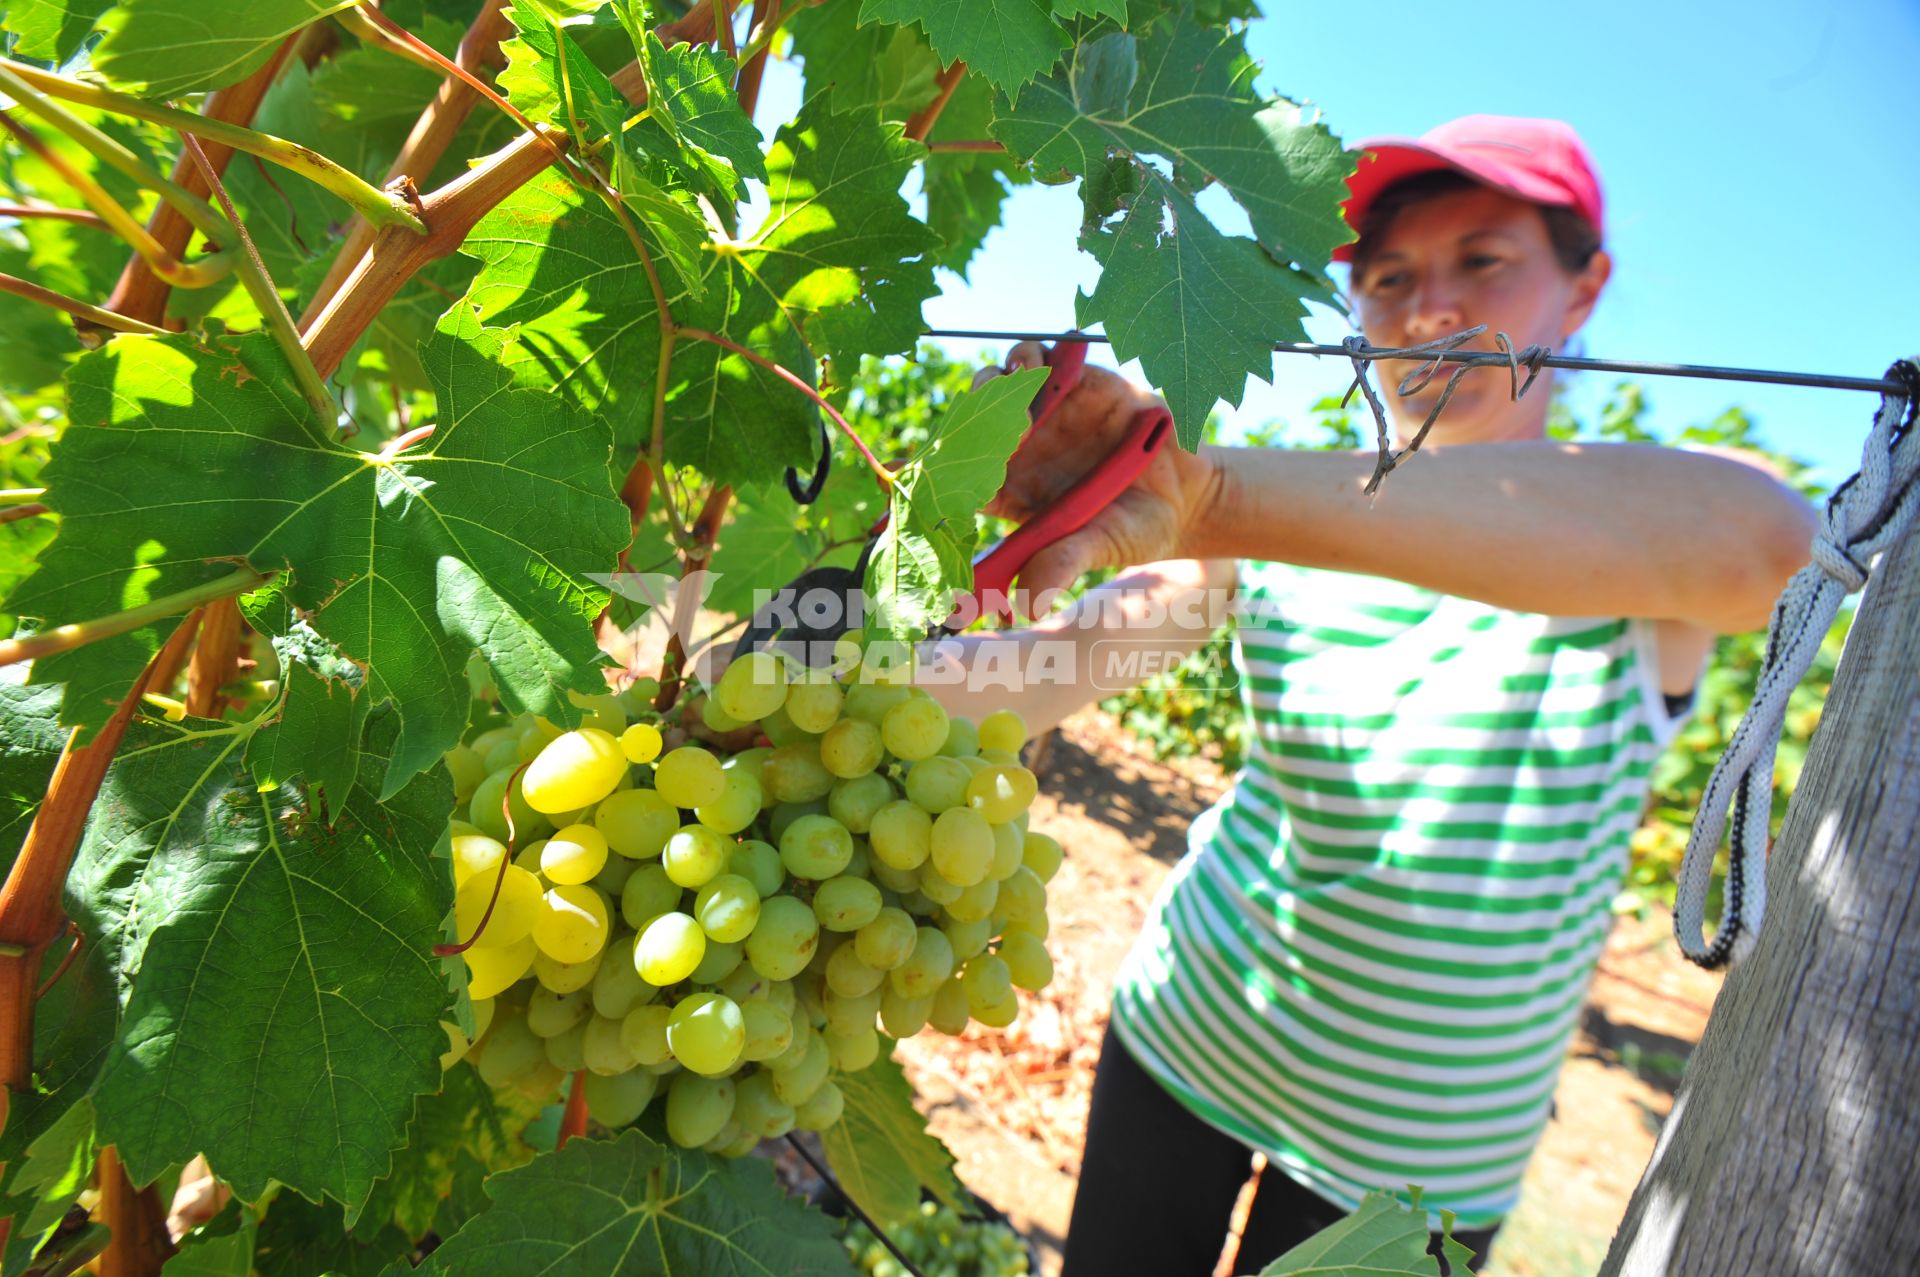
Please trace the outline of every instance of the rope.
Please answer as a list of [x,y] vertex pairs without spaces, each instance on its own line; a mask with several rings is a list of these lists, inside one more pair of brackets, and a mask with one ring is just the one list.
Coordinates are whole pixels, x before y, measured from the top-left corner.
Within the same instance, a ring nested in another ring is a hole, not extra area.
[[[1678,876],[1674,919],[1676,938],[1688,959],[1713,969],[1748,957],[1755,946],[1766,905],[1765,867],[1772,802],[1774,760],[1789,696],[1808,670],[1846,595],[1866,585],[1874,558],[1907,531],[1920,507],[1920,432],[1913,429],[1920,400],[1920,360],[1905,360],[1892,366],[1886,380],[1900,389],[1885,393],[1866,444],[1860,471],[1837,488],[1827,502],[1824,524],[1811,544],[1811,562],[1794,576],[1776,605],[1769,628],[1767,649],[1752,703],[1715,768],[1703,794]],[[1705,904],[1715,855],[1729,824],[1729,804],[1732,830],[1722,921],[1711,943],[1704,941]]]

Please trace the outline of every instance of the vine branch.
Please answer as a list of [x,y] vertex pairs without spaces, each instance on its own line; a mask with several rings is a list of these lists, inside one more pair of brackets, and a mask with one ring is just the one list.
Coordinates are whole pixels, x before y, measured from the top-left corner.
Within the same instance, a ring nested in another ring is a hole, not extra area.
[[237,596],[267,583],[273,577],[244,568],[135,607],[86,621],[54,627],[34,634],[0,641],[0,666],[37,659],[125,633],[217,600]]
[[166,330],[140,320],[61,294],[37,284],[6,273],[0,273],[0,292],[9,293],[64,312],[88,324],[111,331],[166,336]]
[[9,217],[19,219],[31,219],[36,218],[62,220],[99,229],[108,229],[107,223],[98,215],[87,210],[67,208],[29,200],[24,203],[0,203],[0,217]]
[[936,81],[938,93],[934,100],[910,118],[905,128],[905,136],[913,140],[924,142],[964,76],[966,69],[964,61],[957,60],[941,72]]

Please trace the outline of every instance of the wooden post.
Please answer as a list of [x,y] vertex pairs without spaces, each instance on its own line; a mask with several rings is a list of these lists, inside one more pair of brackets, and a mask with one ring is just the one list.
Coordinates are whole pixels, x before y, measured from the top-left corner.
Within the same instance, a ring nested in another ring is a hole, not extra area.
[[1814,1277],[1906,1277],[1920,1260],[1920,1068],[1920,528],[1890,548],[1875,571],[1847,642],[1821,723],[1768,866],[1769,909],[1755,954],[1729,975],[1661,1137],[1601,1271],[1601,1277]]

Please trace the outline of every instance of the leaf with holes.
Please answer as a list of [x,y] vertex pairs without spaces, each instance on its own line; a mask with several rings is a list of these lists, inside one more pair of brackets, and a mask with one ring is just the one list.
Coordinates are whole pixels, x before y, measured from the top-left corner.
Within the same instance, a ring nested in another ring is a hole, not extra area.
[[[101,615],[216,578],[242,562],[289,574],[288,600],[308,613],[314,629],[368,669],[366,695],[399,705],[402,728],[380,793],[390,794],[456,744],[468,718],[467,658],[481,650],[508,705],[570,723],[578,718],[565,693],[602,687],[590,624],[606,600],[587,574],[610,567],[628,535],[629,517],[613,494],[605,424],[553,397],[513,390],[502,363],[510,343],[456,307],[421,354],[439,395],[440,418],[430,442],[393,460],[352,450],[319,436],[279,350],[266,335],[118,339],[79,362],[71,378],[73,421],[44,471],[49,503],[62,514],[61,533],[10,602],[18,612],[64,621]],[[173,625],[170,621],[35,663],[32,681],[68,683],[63,712],[69,721],[99,723]],[[155,473],[177,473],[192,495],[153,483]]]
[[107,777],[75,865],[71,890],[84,899],[93,945],[118,975],[124,1001],[120,1025],[93,1094],[100,1141],[117,1145],[133,1179],[141,1184],[200,1152],[243,1200],[256,1201],[274,1180],[315,1199],[334,1198],[355,1215],[409,1129],[417,1097],[438,1087],[449,996],[433,945],[452,899],[450,876],[433,850],[443,839],[451,792],[443,772],[415,779],[384,805],[371,800],[396,733],[390,713],[369,728],[359,785],[324,817],[301,785],[261,793],[242,758],[246,730],[193,719],[180,724],[135,724]]
[[241,80],[264,63],[287,36],[329,15],[354,6],[355,0],[124,0],[106,12],[99,24],[106,35],[94,52],[91,64],[114,88],[161,99],[223,87]]
[[633,1128],[611,1141],[574,1138],[563,1149],[488,1179],[485,1190],[493,1203],[435,1250],[417,1271],[422,1275],[482,1273],[618,1273],[641,1277],[737,1277],[774,1273],[789,1277],[853,1277],[853,1269],[826,1216],[790,1197],[775,1183],[771,1163],[755,1158],[725,1160],[655,1142]]
[[928,1130],[925,1117],[914,1107],[912,1087],[891,1055],[885,1055],[866,1070],[834,1075],[845,1101],[842,1120],[822,1133],[822,1144],[834,1175],[851,1200],[884,1227],[917,1214],[923,1190],[930,1191],[941,1201],[963,1212],[972,1209],[968,1194],[955,1175],[955,1155]]

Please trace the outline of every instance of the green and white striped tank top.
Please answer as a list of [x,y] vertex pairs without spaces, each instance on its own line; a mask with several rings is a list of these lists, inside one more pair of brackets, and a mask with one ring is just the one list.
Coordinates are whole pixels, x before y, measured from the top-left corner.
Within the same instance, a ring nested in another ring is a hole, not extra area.
[[1168,878],[1117,980],[1112,1024],[1133,1055],[1189,1108],[1329,1199],[1352,1208],[1367,1191],[1422,1186],[1427,1206],[1456,1211],[1460,1227],[1487,1227],[1513,1208],[1526,1164],[1548,1118],[1555,1082],[1606,932],[1653,763],[1673,731],[1658,689],[1651,622],[1522,614],[1378,578],[1256,562],[1242,564],[1237,664],[1251,727],[1246,766],[1227,795],[1193,825],[1187,855]]

